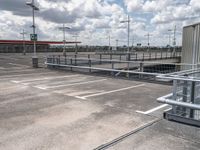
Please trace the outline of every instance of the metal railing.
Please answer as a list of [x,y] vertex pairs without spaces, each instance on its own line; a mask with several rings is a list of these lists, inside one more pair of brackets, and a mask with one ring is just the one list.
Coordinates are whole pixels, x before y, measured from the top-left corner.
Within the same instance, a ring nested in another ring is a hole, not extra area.
[[182,67],[191,68],[192,70],[193,65],[188,64],[170,63],[162,63],[159,61],[128,61],[115,59],[111,59],[95,58],[96,57],[91,58],[91,54],[86,57],[79,57],[75,54],[74,57],[55,55],[52,56],[48,56],[46,62],[47,66],[60,67],[65,68],[76,71],[84,71],[92,73],[99,73],[108,74],[116,77],[119,76],[123,76],[129,78],[145,78],[155,80],[157,75],[171,73],[180,71]]
[[111,58],[115,56],[116,58],[117,56],[119,60],[127,60],[127,58],[130,58],[131,61],[140,61],[153,60],[166,59],[177,58],[181,57],[181,52],[174,52],[176,53],[166,51],[150,52],[131,52],[127,53],[126,51],[96,51],[96,55],[100,55],[101,56],[100,59],[103,55],[105,57],[109,55],[110,57]]
[[166,112],[164,116],[168,119],[177,121],[193,125],[200,126],[200,69],[197,68],[198,65],[196,65],[196,69],[192,69],[175,73],[165,75],[161,75],[157,78],[168,79],[173,80],[173,85],[172,94],[170,94],[160,98],[158,98],[158,102],[168,104],[172,106],[172,109],[168,112]]

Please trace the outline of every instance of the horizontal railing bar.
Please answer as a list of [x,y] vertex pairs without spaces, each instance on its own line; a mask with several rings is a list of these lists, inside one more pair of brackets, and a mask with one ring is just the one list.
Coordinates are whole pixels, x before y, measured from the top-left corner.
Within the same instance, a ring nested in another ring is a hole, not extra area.
[[80,66],[68,65],[60,64],[56,64],[45,62],[46,65],[54,66],[67,67],[71,68],[86,69],[97,70],[102,71],[117,72],[125,73],[129,73],[143,75],[149,75],[156,76],[160,75],[159,73],[155,73],[141,72],[132,71],[128,70],[130,71],[126,70],[111,69],[103,68],[94,67]]

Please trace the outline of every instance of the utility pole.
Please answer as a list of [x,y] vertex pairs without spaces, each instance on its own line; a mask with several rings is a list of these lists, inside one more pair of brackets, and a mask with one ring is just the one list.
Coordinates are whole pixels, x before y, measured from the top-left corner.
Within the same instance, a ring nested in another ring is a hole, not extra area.
[[119,40],[117,38],[116,40],[116,51],[118,48],[118,44]]
[[130,58],[130,51],[129,44],[130,30],[130,17],[128,14],[128,20],[122,21],[119,23],[127,23],[127,33],[128,31],[127,36],[127,41],[128,39],[127,44],[128,48],[127,51],[127,55],[128,55],[127,59],[129,62]]
[[76,33],[73,37],[75,38],[75,54],[79,53],[78,52],[77,39],[79,37]]
[[36,31],[35,20],[35,11],[39,11],[39,8],[35,6],[35,4],[34,0],[31,1],[33,2],[26,2],[26,5],[30,6],[32,9],[33,26],[32,24],[33,31],[33,36],[32,34],[33,38],[34,39],[32,39],[34,43],[34,56],[32,58],[33,67],[37,68],[38,66],[38,59],[36,53],[36,43],[37,37],[36,33],[35,29]]
[[67,29],[71,29],[70,28],[65,26],[65,24],[63,24],[63,27],[59,27],[59,30],[63,31],[63,56],[66,56],[66,39],[65,32]]
[[169,35],[169,44],[168,42],[169,50],[167,51],[170,51],[171,45],[171,35],[172,29],[168,29]]
[[22,33],[19,33],[22,35],[23,41],[23,55],[26,55],[26,51],[25,42],[25,35],[28,33],[24,31],[24,28]]
[[148,47],[148,51],[147,49],[148,53],[150,49],[150,37],[153,36],[149,33],[146,35],[144,36],[147,36],[148,44],[147,43]]
[[174,27],[174,32],[173,45],[173,55],[175,55],[176,49],[176,24]]
[[109,51],[110,49],[110,33],[108,38],[109,40]]

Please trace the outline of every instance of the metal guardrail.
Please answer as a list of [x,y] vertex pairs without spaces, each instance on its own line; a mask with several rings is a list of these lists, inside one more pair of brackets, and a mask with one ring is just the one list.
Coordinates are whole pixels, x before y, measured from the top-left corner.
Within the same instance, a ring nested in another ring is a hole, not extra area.
[[88,57],[80,57],[78,58],[76,54],[74,57],[62,56],[57,55],[59,56],[52,55],[54,56],[48,56],[46,62],[47,66],[59,67],[66,68],[73,70],[84,71],[92,73],[96,72],[100,73],[109,74],[116,77],[117,76],[123,76],[129,78],[143,78],[148,79],[155,80],[156,76],[160,75],[161,74],[165,74],[175,72],[179,72],[182,67],[183,66],[187,66],[187,68],[192,68],[192,65],[188,64],[167,63],[162,63],[159,61],[153,61],[155,62],[147,61],[130,61],[114,59],[98,59],[98,55],[95,59],[95,57],[91,58],[91,55],[88,55]]
[[[179,122],[186,123],[191,125],[200,126],[200,69],[196,68],[198,69],[192,69],[166,75],[161,75],[156,78],[168,79],[173,80],[173,85],[172,94],[167,95],[157,99],[158,102],[168,104],[172,106],[172,109],[169,111],[164,113],[164,117],[170,120],[178,121]],[[195,66],[199,66],[198,64]]]
[[137,61],[154,60],[163,59],[178,58],[181,57],[181,52],[174,52],[176,53],[166,51],[154,52],[131,52],[127,53],[126,51],[96,51],[96,55],[101,55],[101,56],[105,55],[104,56],[108,55],[112,58],[113,55],[117,56],[117,55],[119,56],[119,60],[122,60],[122,58],[124,55],[127,61],[127,57],[128,58],[130,59],[128,60]]

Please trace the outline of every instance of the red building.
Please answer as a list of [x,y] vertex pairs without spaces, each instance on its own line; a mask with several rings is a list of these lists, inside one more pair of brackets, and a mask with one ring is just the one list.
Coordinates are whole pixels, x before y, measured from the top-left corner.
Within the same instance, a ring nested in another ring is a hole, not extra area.
[[[25,40],[26,41],[20,40],[0,40],[0,53],[22,53],[24,49],[24,44],[25,46],[26,52],[30,53],[33,52],[33,41],[29,41]],[[63,45],[63,41],[36,41],[37,51],[38,52],[51,52],[50,45]],[[82,42],[68,42],[70,41],[66,42],[66,44],[71,44],[80,43]],[[54,50],[55,52],[55,49]]]

